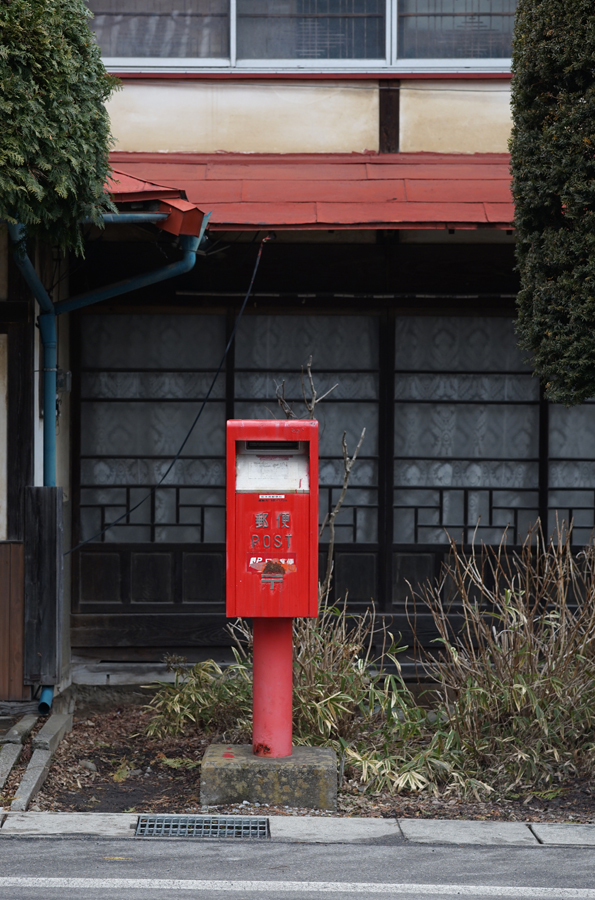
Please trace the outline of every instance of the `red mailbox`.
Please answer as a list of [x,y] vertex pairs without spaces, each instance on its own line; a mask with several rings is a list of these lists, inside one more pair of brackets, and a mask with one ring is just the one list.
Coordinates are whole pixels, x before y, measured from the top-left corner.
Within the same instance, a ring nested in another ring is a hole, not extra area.
[[227,433],[227,615],[253,617],[253,751],[258,756],[284,757],[292,754],[292,618],[298,616],[316,616],[318,607],[318,422],[313,420],[303,421],[238,420],[228,422]]
[[239,420],[227,422],[227,616],[276,617],[317,616],[318,602],[318,424],[315,420],[300,421]]

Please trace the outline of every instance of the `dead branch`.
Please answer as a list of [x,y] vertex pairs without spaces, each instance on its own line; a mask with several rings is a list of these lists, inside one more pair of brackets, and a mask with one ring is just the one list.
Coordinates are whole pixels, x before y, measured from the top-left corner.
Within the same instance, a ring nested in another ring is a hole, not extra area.
[[[329,530],[329,542],[327,556],[326,572],[323,582],[319,584],[319,598],[321,605],[326,606],[330,592],[332,579],[335,535],[335,521],[345,499],[353,466],[360,450],[365,436],[364,427],[352,458],[349,457],[345,431],[342,436],[343,476],[342,490],[337,502],[331,512],[326,514],[320,527],[319,536],[321,537],[328,524]],[[312,355],[310,355],[305,370],[301,368],[301,380],[303,400],[307,415],[311,420],[316,417],[316,407],[338,387],[338,382],[322,395],[318,396],[312,372]],[[294,419],[301,418],[295,412],[285,396],[285,379],[280,385],[276,384],[276,398],[287,419]]]
[[[360,438],[352,457],[349,458],[345,431],[342,436],[343,470],[343,481],[341,493],[334,507],[323,524],[328,524],[329,530],[329,544],[327,554],[327,566],[324,580],[320,586],[319,591],[320,602],[326,604],[330,591],[332,577],[335,535],[335,521],[345,499],[353,466],[363,443],[366,429],[363,428]],[[320,534],[322,535],[322,528]]]
[[308,412],[310,420],[315,418],[315,410],[316,406],[338,387],[338,382],[334,385],[319,398],[316,391],[312,374],[312,356],[310,356],[306,368],[310,391],[310,400],[307,396],[304,375],[304,371],[303,366],[301,372],[301,379],[303,399],[304,404]]
[[288,402],[285,397],[285,381],[284,379],[280,385],[276,384],[276,396],[279,404],[287,419],[298,418],[298,417]]

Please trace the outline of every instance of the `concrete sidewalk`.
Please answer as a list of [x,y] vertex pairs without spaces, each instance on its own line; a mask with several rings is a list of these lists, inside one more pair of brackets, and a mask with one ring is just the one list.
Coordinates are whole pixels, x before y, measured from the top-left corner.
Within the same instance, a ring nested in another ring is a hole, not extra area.
[[[542,846],[595,847],[595,825],[442,820],[285,816],[267,816],[272,842],[295,843],[325,843],[390,844],[397,843],[538,847]],[[62,837],[86,835],[90,837],[120,838],[133,839],[138,818],[138,814],[116,813],[0,812],[0,818],[4,818],[0,831],[0,837]],[[154,840],[171,840],[171,838],[150,838]]]

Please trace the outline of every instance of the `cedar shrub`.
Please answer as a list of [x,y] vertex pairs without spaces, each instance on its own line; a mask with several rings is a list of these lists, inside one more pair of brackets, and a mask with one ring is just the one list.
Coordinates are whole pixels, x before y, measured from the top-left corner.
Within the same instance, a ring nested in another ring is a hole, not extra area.
[[101,61],[100,52],[88,24],[90,14],[83,0],[5,0],[0,6],[0,114],[2,121],[0,132],[0,219],[25,224],[29,234],[81,254],[83,249],[79,221],[88,215],[99,225],[102,211],[113,207],[103,187],[109,171],[108,153],[112,142],[109,121],[104,103],[116,86],[118,81],[107,74]]
[[571,406],[595,395],[595,20],[593,0],[519,0],[514,31],[512,96],[513,130],[510,144],[517,241],[517,260],[521,283],[518,301],[517,329],[521,346],[531,353],[536,374],[543,380],[548,398]]

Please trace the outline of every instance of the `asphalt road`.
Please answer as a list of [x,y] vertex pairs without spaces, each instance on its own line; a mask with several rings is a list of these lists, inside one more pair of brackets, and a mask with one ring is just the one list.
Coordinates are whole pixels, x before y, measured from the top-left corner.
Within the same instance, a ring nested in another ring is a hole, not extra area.
[[375,898],[382,896],[416,900],[435,897],[512,898],[538,900],[595,900],[595,854],[592,848],[433,846],[402,843],[383,844],[308,844],[260,842],[73,838],[15,838],[0,839],[0,900],[151,900],[184,900],[192,898],[247,899],[280,897],[284,900],[318,900],[324,896]]

